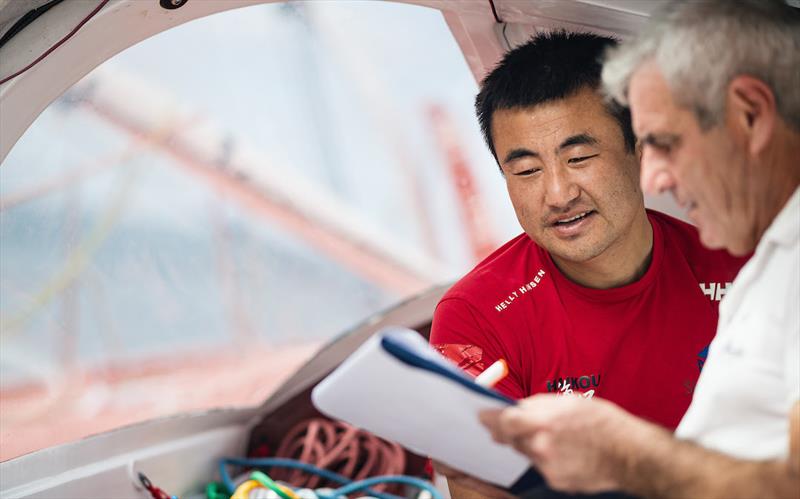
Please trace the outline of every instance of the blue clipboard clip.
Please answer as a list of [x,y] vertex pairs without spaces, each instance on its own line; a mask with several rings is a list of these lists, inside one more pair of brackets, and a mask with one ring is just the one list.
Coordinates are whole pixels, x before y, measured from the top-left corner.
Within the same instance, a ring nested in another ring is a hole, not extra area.
[[504,403],[508,405],[515,405],[516,401],[490,388],[479,385],[469,376],[455,366],[451,365],[443,358],[426,358],[410,347],[408,342],[401,334],[394,334],[390,331],[384,334],[381,339],[381,345],[384,350],[405,364],[437,374],[453,381],[472,391]]

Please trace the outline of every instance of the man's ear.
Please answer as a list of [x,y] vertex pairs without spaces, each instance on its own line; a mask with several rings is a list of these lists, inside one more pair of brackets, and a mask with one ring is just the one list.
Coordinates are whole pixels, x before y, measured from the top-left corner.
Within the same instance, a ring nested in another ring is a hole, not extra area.
[[728,85],[726,99],[726,113],[728,122],[736,127],[746,141],[749,153],[754,156],[759,155],[768,145],[772,137],[776,125],[777,111],[774,94],[770,87],[760,79],[747,75],[741,75],[734,78]]

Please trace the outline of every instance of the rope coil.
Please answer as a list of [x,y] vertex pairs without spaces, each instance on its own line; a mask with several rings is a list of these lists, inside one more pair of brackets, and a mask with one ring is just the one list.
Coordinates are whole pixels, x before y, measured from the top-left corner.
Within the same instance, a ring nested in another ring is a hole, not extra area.
[[[357,481],[369,477],[381,475],[400,475],[404,473],[406,465],[405,451],[397,444],[383,440],[371,434],[341,422],[330,421],[322,418],[314,418],[299,422],[288,431],[275,452],[275,457],[293,459],[331,471]],[[298,469],[276,468],[270,470],[270,475],[273,479],[291,484],[292,486],[313,489],[323,486],[338,485],[317,475]],[[383,491],[390,487],[385,484],[375,485],[374,490]]]

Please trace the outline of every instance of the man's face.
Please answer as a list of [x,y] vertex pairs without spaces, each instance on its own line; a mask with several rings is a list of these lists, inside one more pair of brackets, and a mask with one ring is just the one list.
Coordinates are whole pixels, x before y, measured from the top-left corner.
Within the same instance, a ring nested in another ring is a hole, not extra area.
[[638,180],[638,163],[635,153],[627,152],[620,126],[608,112],[599,93],[587,88],[567,98],[529,108],[496,111],[492,118],[492,136],[498,160],[505,177],[508,191],[518,219],[528,236],[558,259],[576,263],[584,262],[596,257],[626,237],[636,216],[643,214],[643,201]]
[[753,228],[756,222],[754,207],[748,204],[750,184],[746,175],[747,154],[739,147],[728,133],[729,123],[721,123],[706,131],[701,129],[693,111],[677,104],[662,74],[653,63],[646,63],[634,73],[629,86],[629,95],[634,129],[643,146],[641,184],[644,191],[653,194],[670,191],[680,205],[687,210],[687,216],[698,228],[703,244],[710,248],[727,248],[732,254],[743,255],[755,248],[756,238]]

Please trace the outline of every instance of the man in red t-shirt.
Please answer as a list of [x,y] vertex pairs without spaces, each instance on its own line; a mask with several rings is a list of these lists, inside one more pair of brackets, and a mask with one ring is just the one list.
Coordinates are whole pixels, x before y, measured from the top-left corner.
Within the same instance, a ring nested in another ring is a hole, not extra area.
[[[664,214],[645,209],[639,182],[639,158],[628,111],[604,100],[599,91],[602,52],[616,42],[598,35],[559,33],[541,35],[508,53],[484,81],[476,100],[477,113],[487,143],[499,165],[519,221],[525,233],[506,243],[474,268],[445,294],[435,310],[430,341],[439,351],[475,375],[499,359],[505,359],[509,373],[495,388],[517,400],[541,392],[574,393],[611,400],[629,412],[674,430],[686,410],[717,323],[718,303],[745,260],[703,248],[694,227]],[[451,480],[451,492],[461,498],[469,495],[463,485],[475,482]]]

